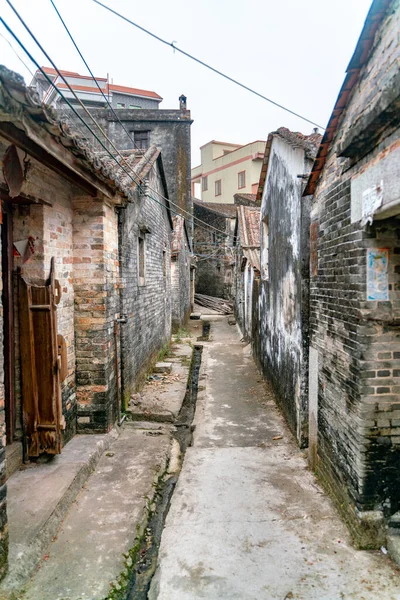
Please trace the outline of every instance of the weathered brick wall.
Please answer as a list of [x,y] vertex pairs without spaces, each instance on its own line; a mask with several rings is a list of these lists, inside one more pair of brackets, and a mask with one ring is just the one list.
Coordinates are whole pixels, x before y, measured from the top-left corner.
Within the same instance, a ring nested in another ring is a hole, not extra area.
[[[131,395],[140,384],[149,364],[157,355],[162,346],[169,340],[171,332],[171,262],[170,258],[171,236],[171,226],[168,219],[166,209],[154,200],[149,196],[154,196],[153,191],[142,195],[137,192],[137,199],[119,212],[120,235],[121,295],[121,314],[126,315],[127,322],[121,326],[122,397],[124,406],[128,403]],[[138,266],[138,239],[142,229],[145,239],[145,285],[139,285]],[[158,173],[151,170],[150,175],[150,186],[162,193],[162,187]],[[165,274],[162,270],[165,263]]]
[[[382,543],[379,515],[388,516],[400,509],[400,397],[399,288],[399,242],[398,221],[394,217],[367,225],[352,217],[356,200],[356,180],[364,174],[378,169],[398,145],[399,130],[379,130],[379,141],[371,146],[375,131],[373,127],[359,136],[360,155],[352,154],[352,162],[337,155],[348,145],[351,128],[369,114],[377,98],[376,89],[388,79],[388,74],[394,67],[399,48],[397,43],[399,14],[390,10],[375,38],[375,46],[370,59],[361,72],[360,79],[341,122],[316,191],[312,212],[311,239],[312,237],[310,304],[311,350],[314,365],[315,391],[310,394],[310,416],[317,425],[311,444],[317,467],[326,485],[333,493],[361,544],[370,545]],[[368,249],[388,249],[388,300],[368,300],[367,257]],[[377,512],[375,529],[369,533],[362,513],[373,510]],[[392,170],[388,181],[383,170],[382,176],[384,195],[397,173]],[[372,175],[372,183],[381,185],[381,181],[376,181]],[[353,138],[353,147],[358,145]]]
[[[190,117],[190,111],[150,109],[135,110],[119,109],[117,114],[124,127],[124,129],[109,109],[94,109],[90,111],[119,150],[129,149],[133,148],[134,131],[150,131],[149,143],[161,149],[169,196],[170,200],[186,211],[192,214],[191,183],[191,159],[190,128],[192,121]],[[85,137],[90,138],[90,134],[74,115],[71,115],[72,122]],[[185,214],[190,237],[192,234],[192,227],[190,215]],[[80,111],[82,118],[86,119],[86,114]],[[92,140],[95,147],[99,144]],[[126,134],[126,130],[130,133],[130,137]]]
[[184,233],[180,251],[171,260],[171,295],[172,327],[173,331],[177,331],[181,327],[185,326],[189,318],[191,310],[190,299],[190,250]]
[[232,289],[234,260],[232,248],[227,247],[227,237],[220,231],[229,233],[230,219],[195,203],[194,208],[194,216],[202,222],[195,221],[194,232],[194,251],[197,256],[197,262],[195,288],[195,292],[217,297],[230,298]]
[[261,368],[267,379],[271,381],[289,424],[301,447],[307,445],[308,431],[307,349],[308,339],[308,306],[306,294],[308,286],[308,259],[309,205],[302,198],[302,182],[296,175],[308,172],[311,168],[312,162],[306,158],[303,147],[292,145],[275,135],[272,142],[268,171],[262,199],[261,220],[268,219],[269,240],[262,240],[262,244],[268,244],[268,279],[262,279],[260,283],[260,338],[261,347],[255,352],[259,357]]
[[91,431],[107,431],[116,419],[116,385],[115,352],[113,335],[115,318],[119,310],[118,301],[118,241],[117,218],[114,208],[110,207],[101,199],[95,199],[88,197],[76,197],[73,201],[73,282],[75,293],[75,319],[78,421],[79,429]]
[[[20,266],[23,277],[33,282],[46,280],[49,275],[51,258],[55,257],[55,274],[61,286],[61,300],[57,308],[57,322],[58,332],[65,337],[67,348],[68,375],[61,385],[63,412],[66,422],[66,429],[64,433],[64,443],[74,435],[76,428],[75,359],[74,324],[74,292],[72,284],[72,210],[71,195],[78,191],[59,176],[45,168],[32,158],[30,161],[23,192],[48,202],[48,205],[27,205],[23,206],[13,205],[13,241],[25,240],[30,236],[34,239],[35,253],[24,265],[19,257],[14,257],[14,271]],[[17,297],[17,281],[15,277],[14,325],[15,329],[16,359],[15,386],[16,398],[16,439],[20,439],[22,434],[22,411],[20,387],[19,340],[19,321]]]

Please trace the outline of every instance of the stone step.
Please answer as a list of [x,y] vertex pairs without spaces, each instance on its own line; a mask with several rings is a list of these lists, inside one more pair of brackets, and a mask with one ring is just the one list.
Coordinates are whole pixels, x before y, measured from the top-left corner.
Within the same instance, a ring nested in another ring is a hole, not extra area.
[[21,588],[35,570],[45,554],[48,546],[58,531],[59,527],[84,484],[94,470],[100,458],[120,433],[115,429],[105,435],[76,435],[64,448],[60,455],[46,459],[42,458],[25,466],[10,477],[7,482],[8,493],[7,506],[10,545],[9,550],[9,571],[1,586],[1,593]]

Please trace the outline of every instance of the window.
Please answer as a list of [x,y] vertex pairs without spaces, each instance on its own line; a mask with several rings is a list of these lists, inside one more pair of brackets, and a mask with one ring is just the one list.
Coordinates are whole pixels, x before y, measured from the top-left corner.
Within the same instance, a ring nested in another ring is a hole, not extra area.
[[138,266],[139,286],[145,286],[145,234],[141,233],[138,238]]
[[261,232],[262,236],[261,243],[261,271],[262,279],[266,281],[269,280],[269,234],[268,217],[265,217],[262,222],[261,226],[263,227]]
[[202,191],[207,191],[208,189],[208,178],[209,177],[205,176],[203,178],[202,176],[201,183],[202,187]]
[[222,193],[222,187],[221,180],[216,180],[215,183],[215,196],[220,196]]
[[244,171],[238,173],[238,189],[240,189],[245,188],[246,184],[246,172]]
[[139,149],[145,150],[149,148],[150,142],[150,131],[135,131],[133,132],[134,136],[134,139],[135,147]]
[[117,108],[125,108],[126,104],[125,106],[125,103],[117,103]]
[[130,104],[129,107],[131,109],[140,109],[141,107],[136,105]]

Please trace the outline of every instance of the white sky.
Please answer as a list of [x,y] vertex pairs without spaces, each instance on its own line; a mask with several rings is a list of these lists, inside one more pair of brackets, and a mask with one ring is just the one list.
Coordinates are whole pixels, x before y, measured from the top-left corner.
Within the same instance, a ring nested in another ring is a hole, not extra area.
[[[370,5],[369,0],[229,0],[102,0],[106,4],[183,49],[263,94],[323,126],[327,123]],[[269,132],[283,126],[310,134],[312,126],[223,79],[124,22],[90,0],[54,0],[94,74],[105,77],[109,73],[113,83],[157,91],[164,99],[159,108],[178,108],[178,97],[182,93],[186,94],[194,123],[192,127],[192,165],[200,163],[199,147],[212,139],[245,144],[257,139],[266,139]],[[14,4],[59,68],[86,74],[86,69],[63,28],[49,0],[13,0]],[[9,40],[33,72],[35,68],[0,23],[0,63],[22,74],[29,85],[31,76],[3,38]],[[40,64],[49,65],[4,0],[0,0],[0,14],[25,44]]]

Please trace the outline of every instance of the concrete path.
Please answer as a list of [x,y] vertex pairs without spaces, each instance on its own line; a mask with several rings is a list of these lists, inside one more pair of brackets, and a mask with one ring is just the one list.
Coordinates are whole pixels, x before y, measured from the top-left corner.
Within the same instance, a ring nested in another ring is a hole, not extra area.
[[145,427],[141,430],[127,424],[111,447],[101,458],[96,469],[78,495],[47,553],[39,569],[29,583],[23,598],[27,600],[102,600],[108,596],[111,590],[110,586],[124,570],[127,562],[126,556],[134,545],[137,534],[137,527],[144,526],[147,515],[147,501],[154,494],[153,482],[165,470],[171,442],[170,433],[166,427],[159,431],[160,435],[153,436],[154,431]]
[[212,342],[205,345],[201,375],[205,380],[205,389],[199,395],[195,421],[196,427],[193,446],[188,449],[162,537],[158,568],[149,593],[149,600],[283,600],[291,598],[297,600],[400,600],[400,575],[388,557],[379,552],[356,551],[351,545],[346,530],[331,503],[319,487],[309,470],[303,453],[298,449],[275,406],[271,392],[266,390],[248,352],[241,342],[236,327],[228,325],[226,318],[212,317]]

